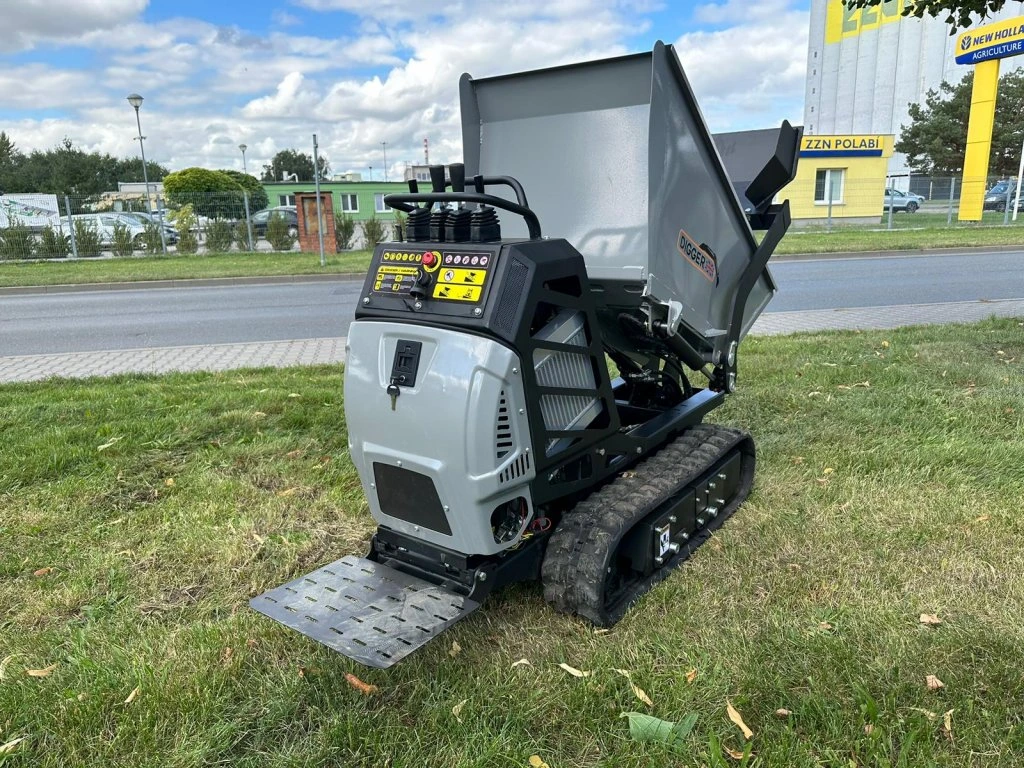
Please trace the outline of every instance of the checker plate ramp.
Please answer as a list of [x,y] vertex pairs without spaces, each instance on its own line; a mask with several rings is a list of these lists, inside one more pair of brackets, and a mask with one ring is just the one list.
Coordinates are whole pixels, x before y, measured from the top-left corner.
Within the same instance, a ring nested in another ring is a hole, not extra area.
[[480,603],[389,567],[360,557],[347,556],[305,576],[270,590],[250,601],[250,606],[257,611],[358,662],[376,668],[388,668],[479,607]]

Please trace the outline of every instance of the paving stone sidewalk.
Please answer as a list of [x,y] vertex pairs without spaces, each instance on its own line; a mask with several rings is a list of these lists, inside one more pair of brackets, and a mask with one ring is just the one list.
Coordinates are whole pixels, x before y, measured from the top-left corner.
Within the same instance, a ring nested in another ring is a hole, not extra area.
[[[32,381],[56,376],[74,378],[112,375],[122,373],[163,373],[179,371],[216,371],[250,367],[279,367],[343,362],[345,354],[346,337],[328,337],[301,340],[207,345],[0,357],[0,383]],[[981,302],[964,302],[769,313],[761,315],[751,331],[756,334],[769,335],[806,331],[845,329],[884,329],[910,325],[978,321],[992,316],[1007,317],[1024,317],[1024,299]]]
[[342,362],[345,355],[346,337],[331,337],[299,340],[154,348],[0,357],[0,383],[38,380],[56,376],[72,378],[80,378],[128,373],[159,373],[197,371],[215,371],[254,367],[280,367]]

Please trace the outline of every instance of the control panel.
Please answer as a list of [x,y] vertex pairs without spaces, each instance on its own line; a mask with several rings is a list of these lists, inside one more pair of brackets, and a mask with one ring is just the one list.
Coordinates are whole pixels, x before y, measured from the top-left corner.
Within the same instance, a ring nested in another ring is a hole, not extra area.
[[380,244],[375,251],[364,290],[362,305],[368,308],[395,310],[400,309],[462,317],[480,317],[497,267],[501,244],[471,244],[411,243]]

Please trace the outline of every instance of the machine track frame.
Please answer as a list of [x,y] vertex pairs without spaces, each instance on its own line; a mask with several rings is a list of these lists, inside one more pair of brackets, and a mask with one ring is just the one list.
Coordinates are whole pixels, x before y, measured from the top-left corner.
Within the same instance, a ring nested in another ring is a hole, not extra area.
[[[545,600],[560,612],[576,614],[603,628],[615,624],[635,601],[678,567],[742,504],[752,488],[755,465],[755,446],[749,432],[709,423],[693,427],[566,511],[549,540],[542,569]],[[622,582],[622,574],[617,573],[616,557],[631,532],[690,490],[721,463],[738,452],[740,456],[740,474],[736,492],[673,553],[649,573]],[[607,594],[615,581],[619,582],[612,597]]]

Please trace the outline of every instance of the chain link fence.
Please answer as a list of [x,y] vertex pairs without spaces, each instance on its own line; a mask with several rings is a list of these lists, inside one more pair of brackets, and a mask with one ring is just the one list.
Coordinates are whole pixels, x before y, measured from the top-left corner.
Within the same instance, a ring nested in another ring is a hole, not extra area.
[[[809,230],[898,230],[988,226],[1024,226],[1024,200],[1018,201],[1016,179],[982,178],[964,181],[958,177],[894,177],[886,180],[850,178],[848,169],[818,169],[814,181],[795,181],[779,195],[790,200],[796,227]],[[960,221],[964,183],[970,191],[982,194],[981,220]]]
[[[173,254],[205,254],[239,252],[285,252],[298,250],[298,215],[294,206],[280,206],[254,212],[247,193],[197,195],[191,202],[168,207],[161,198],[108,199],[66,194],[0,195],[0,260],[86,259]],[[1024,201],[1019,200],[1016,179],[979,179],[963,181],[959,178],[935,177],[853,178],[850,168],[817,169],[813,180],[794,181],[779,196],[790,199],[796,231],[880,231],[984,226],[1024,226]],[[335,229],[337,251],[371,246],[380,241],[402,236],[402,216],[391,211],[366,220],[355,220],[336,210]],[[959,221],[964,184],[983,195],[980,223]]]
[[[298,250],[298,215],[294,206],[280,206],[259,211],[252,210],[248,194],[219,194],[199,195],[186,204],[169,207],[162,198],[146,198],[106,200],[90,196],[59,194],[0,194],[0,260],[96,259],[101,258],[228,253],[233,252],[288,252]],[[402,224],[399,217],[390,213],[358,222],[337,210],[335,218],[336,246],[338,251],[364,247],[400,234]]]

